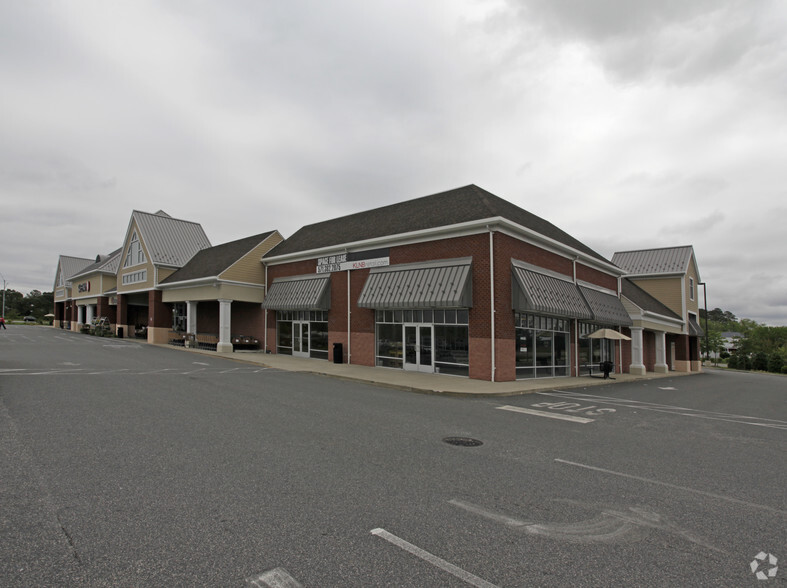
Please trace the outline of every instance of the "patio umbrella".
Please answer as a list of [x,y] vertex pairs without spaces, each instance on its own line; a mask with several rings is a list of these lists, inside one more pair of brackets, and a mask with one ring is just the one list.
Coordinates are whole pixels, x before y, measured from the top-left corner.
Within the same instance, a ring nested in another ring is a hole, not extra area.
[[595,339],[627,340],[631,340],[630,337],[626,336],[619,332],[612,329],[606,328],[602,328],[588,335],[588,338]]
[[54,318],[55,315],[51,313],[49,313],[44,315],[45,318]]

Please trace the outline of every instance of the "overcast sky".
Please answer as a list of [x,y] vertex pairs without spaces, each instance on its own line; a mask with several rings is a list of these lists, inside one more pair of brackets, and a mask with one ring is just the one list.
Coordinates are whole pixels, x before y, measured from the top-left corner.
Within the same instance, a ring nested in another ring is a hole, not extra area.
[[692,244],[707,288],[708,304],[771,325],[787,325],[787,253],[787,3],[775,0],[500,0],[290,1],[236,0],[0,1],[0,272],[15,290],[52,290],[58,254],[92,258],[121,246],[132,210],[157,211],[201,223],[213,245],[277,228],[286,238],[303,225],[473,183],[554,223],[606,257],[618,251]]

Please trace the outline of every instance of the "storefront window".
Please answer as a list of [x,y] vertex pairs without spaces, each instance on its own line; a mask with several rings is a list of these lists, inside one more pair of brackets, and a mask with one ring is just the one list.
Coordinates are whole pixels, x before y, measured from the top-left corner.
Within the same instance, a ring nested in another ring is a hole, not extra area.
[[469,376],[469,361],[468,326],[450,325],[436,325],[434,326],[435,342],[435,368],[440,373],[465,376]]
[[565,319],[520,313],[515,313],[516,333],[516,371],[518,379],[561,376],[570,376],[570,354],[569,337],[570,321]]
[[384,324],[382,323],[377,325],[377,360],[376,362],[378,366],[402,368],[403,341],[403,330],[401,324]]
[[[377,310],[375,314],[376,324],[376,365],[384,367],[403,368],[406,360],[413,364],[416,360],[416,342],[413,340],[410,358],[405,358],[405,324],[410,325],[411,336],[416,337],[413,325],[420,325],[420,363],[433,366],[435,372],[444,374],[469,376],[469,309],[408,309],[402,311]],[[433,329],[433,336],[429,329]]]
[[292,321],[277,321],[277,353],[287,355],[292,355]]
[[614,354],[614,342],[607,339],[589,339],[588,335],[599,329],[603,328],[603,325],[580,322],[579,327],[578,353],[579,361],[579,375],[588,375],[599,371],[601,362],[608,360],[615,363]]
[[310,324],[311,329],[310,334],[310,357],[320,359],[328,360],[328,323],[320,321],[312,321]]
[[292,355],[294,351],[302,356],[306,356],[319,359],[328,359],[328,332],[327,311],[303,311],[281,310],[276,312],[277,322],[277,354]]

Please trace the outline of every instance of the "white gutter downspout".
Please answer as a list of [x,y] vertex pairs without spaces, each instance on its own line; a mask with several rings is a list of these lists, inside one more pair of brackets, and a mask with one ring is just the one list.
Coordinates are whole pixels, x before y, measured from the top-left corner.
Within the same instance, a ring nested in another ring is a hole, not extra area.
[[[620,373],[623,373],[622,352],[622,348],[623,342],[622,340],[618,342],[619,358],[618,366],[620,370]],[[622,293],[622,277],[618,275],[617,283],[618,281],[618,298],[619,300]],[[620,325],[617,331],[622,332],[622,328]]]
[[[264,353],[268,353],[267,338],[267,327],[268,323],[267,318],[267,310],[263,305],[264,323],[264,340],[263,345]],[[265,298],[267,297],[268,275],[268,269],[267,265],[263,262],[264,270]]]
[[494,268],[493,245],[493,231],[488,225],[489,235],[489,251],[490,273],[490,287],[491,317],[491,381],[495,382],[496,369],[495,356],[495,298],[494,283],[495,279]]
[[[579,348],[578,341],[579,321],[578,317],[573,320],[574,326],[574,339],[575,347],[574,345],[575,354],[574,352],[575,371],[576,377],[580,377],[579,360]],[[574,283],[577,284],[577,257],[575,257],[572,262]]]
[[351,362],[351,293],[351,282],[350,271],[348,268],[347,273],[347,332],[348,336],[347,345],[347,360],[348,366]]

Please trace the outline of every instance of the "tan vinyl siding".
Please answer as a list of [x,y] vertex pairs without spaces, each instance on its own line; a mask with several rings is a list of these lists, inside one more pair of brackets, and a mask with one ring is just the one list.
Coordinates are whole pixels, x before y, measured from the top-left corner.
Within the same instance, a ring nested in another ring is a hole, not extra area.
[[637,279],[632,280],[637,285],[681,317],[683,314],[683,310],[681,286],[681,277],[673,277],[669,278]]
[[159,283],[174,273],[178,269],[174,268],[158,268],[158,281]]
[[219,284],[218,287],[212,285],[163,290],[162,295],[162,301],[166,303],[193,301],[212,301],[220,299],[224,299],[242,302],[256,302],[261,303],[264,299],[264,288],[255,288],[246,286],[227,284]]
[[101,291],[105,293],[117,287],[117,275],[108,275],[104,274],[102,277],[101,286]]
[[277,232],[276,231],[251,251],[239,259],[218,276],[223,280],[259,284],[264,284],[264,269],[261,259],[263,255],[283,240],[282,236]]
[[[118,293],[148,289],[154,288],[155,284],[154,267],[151,261],[151,257],[136,223],[133,220],[127,234],[120,257],[117,281],[117,289]],[[146,263],[124,268],[125,260],[132,237],[135,231],[140,243],[146,259]],[[147,270],[146,280],[129,284],[123,284],[123,275],[130,274],[143,270]]]

